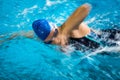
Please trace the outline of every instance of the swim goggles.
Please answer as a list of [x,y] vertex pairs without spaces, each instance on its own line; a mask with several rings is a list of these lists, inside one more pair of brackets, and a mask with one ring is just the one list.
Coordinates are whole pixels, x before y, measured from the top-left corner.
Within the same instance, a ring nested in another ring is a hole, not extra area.
[[54,33],[52,37],[49,41],[44,41],[44,43],[49,44],[51,44],[54,38],[57,36],[58,32],[57,25],[51,22],[49,22],[50,26],[51,26],[51,30],[54,29],[55,29]]

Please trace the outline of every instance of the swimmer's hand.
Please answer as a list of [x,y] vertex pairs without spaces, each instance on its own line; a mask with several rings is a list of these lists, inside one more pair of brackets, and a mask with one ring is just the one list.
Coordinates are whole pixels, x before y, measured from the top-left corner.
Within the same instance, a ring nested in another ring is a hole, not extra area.
[[69,37],[61,33],[60,33],[54,38],[52,43],[58,45],[65,47],[68,43],[68,39]]

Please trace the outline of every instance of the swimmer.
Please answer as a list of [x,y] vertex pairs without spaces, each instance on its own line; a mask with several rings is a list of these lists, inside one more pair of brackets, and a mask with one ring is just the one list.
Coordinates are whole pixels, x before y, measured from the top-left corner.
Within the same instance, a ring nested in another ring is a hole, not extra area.
[[34,31],[38,37],[46,43],[59,45],[64,46],[68,44],[69,37],[70,38],[81,38],[87,35],[91,32],[91,30],[83,21],[88,14],[91,8],[92,7],[88,4],[83,4],[83,5],[76,9],[74,13],[73,11],[73,14],[59,27],[55,27],[57,26],[44,19],[41,19],[34,21],[32,26]]
[[44,43],[49,44],[54,44],[59,45],[63,47],[67,46],[65,45],[73,44],[76,48],[77,49],[81,48],[80,43],[88,47],[93,48],[97,48],[99,47],[99,43],[89,39],[89,38],[86,37],[89,35],[92,31],[93,33],[93,30],[89,28],[89,26],[83,22],[83,21],[89,13],[91,9],[91,5],[89,4],[83,4],[83,5],[77,8],[72,14],[62,25],[58,27],[54,24],[53,24],[50,22],[44,19],[41,19],[34,21],[32,25],[33,29],[36,34]]
[[[100,36],[105,34],[102,34],[102,33],[95,30],[91,29],[90,28],[88,25],[83,22],[83,21],[89,13],[91,9],[91,5],[86,3],[87,4],[84,4],[76,9],[72,14],[62,25],[58,27],[54,24],[44,19],[40,19],[33,22],[32,26],[35,33],[44,43],[49,44],[54,44],[59,45],[65,47],[67,45],[72,44],[77,48],[75,49],[79,49],[81,46],[82,43],[83,45],[93,49],[96,48],[97,48],[102,44],[98,41],[98,37],[99,38],[104,36]],[[110,33],[111,34],[113,33],[115,37],[115,33],[112,32],[112,30],[102,30],[103,32],[107,32],[106,31]],[[117,32],[117,30],[114,30],[114,32]],[[108,36],[111,37],[111,35]],[[110,39],[109,37],[108,39]]]
[[[65,46],[71,44],[75,44],[73,45],[77,48],[75,49],[79,49],[80,47],[79,43],[84,45],[90,48],[97,48],[101,45],[99,44],[101,43],[97,42],[97,38],[101,37],[101,32],[99,32],[89,28],[89,26],[83,22],[83,21],[89,13],[91,9],[91,8],[90,4],[83,4],[83,5],[77,8],[72,14],[62,25],[58,27],[54,24],[45,19],[39,19],[34,21],[32,25],[33,31],[27,31],[29,32],[24,31],[16,32],[18,33],[13,33],[10,38],[8,38],[5,40],[0,41],[0,43],[4,42],[5,41],[10,40],[18,36],[22,36],[33,39],[34,37],[34,32],[38,37],[38,38],[44,42],[46,44],[54,44],[59,45],[65,47]],[[108,32],[112,34],[112,30],[104,30],[104,32]],[[91,35],[93,39],[94,37],[95,39],[96,40],[91,39]],[[120,32],[119,30],[118,32]],[[113,34],[115,34],[114,32]]]

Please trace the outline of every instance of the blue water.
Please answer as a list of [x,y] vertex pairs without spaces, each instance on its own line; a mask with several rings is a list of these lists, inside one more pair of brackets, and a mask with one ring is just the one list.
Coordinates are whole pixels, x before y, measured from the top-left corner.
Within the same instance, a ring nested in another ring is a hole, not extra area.
[[[40,41],[32,40],[34,39],[30,39],[23,37],[19,36],[11,40],[0,43],[0,80],[120,80],[120,41],[116,42],[119,45],[110,47],[104,47],[100,49],[93,52],[87,50],[84,52],[71,49],[66,53],[62,52],[59,47],[60,46],[51,45],[47,45]],[[120,13],[119,15],[120,9],[120,0],[28,0],[30,1],[24,0],[0,0],[0,36],[0,40],[7,40],[5,39],[11,36],[8,36],[14,32],[17,32],[22,30],[26,31],[28,30],[32,30],[32,29],[31,25],[33,21],[40,18],[44,18],[49,20],[55,23],[59,26],[64,22],[75,9],[84,3],[89,3],[92,5],[92,9],[85,21],[90,27],[98,30],[103,29],[114,28],[119,29],[120,27]]]

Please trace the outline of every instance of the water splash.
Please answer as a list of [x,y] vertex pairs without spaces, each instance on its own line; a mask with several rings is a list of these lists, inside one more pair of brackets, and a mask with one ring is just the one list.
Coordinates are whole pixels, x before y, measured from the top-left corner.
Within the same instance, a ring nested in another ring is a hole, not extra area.
[[68,0],[61,0],[63,1],[59,0],[56,1],[46,0],[46,4],[47,6],[51,6],[56,4],[66,2]]
[[29,8],[25,8],[21,13],[18,13],[18,15],[16,17],[23,15],[24,18],[28,13],[33,13],[33,9],[34,10],[39,7],[36,5],[33,6]]
[[98,54],[103,54],[101,53],[109,52],[109,54],[112,54],[112,52],[117,53],[119,56],[120,50],[120,46],[115,46],[113,47],[105,47],[101,49],[97,49],[97,50],[86,55],[82,57],[82,59],[92,56],[94,56]]

